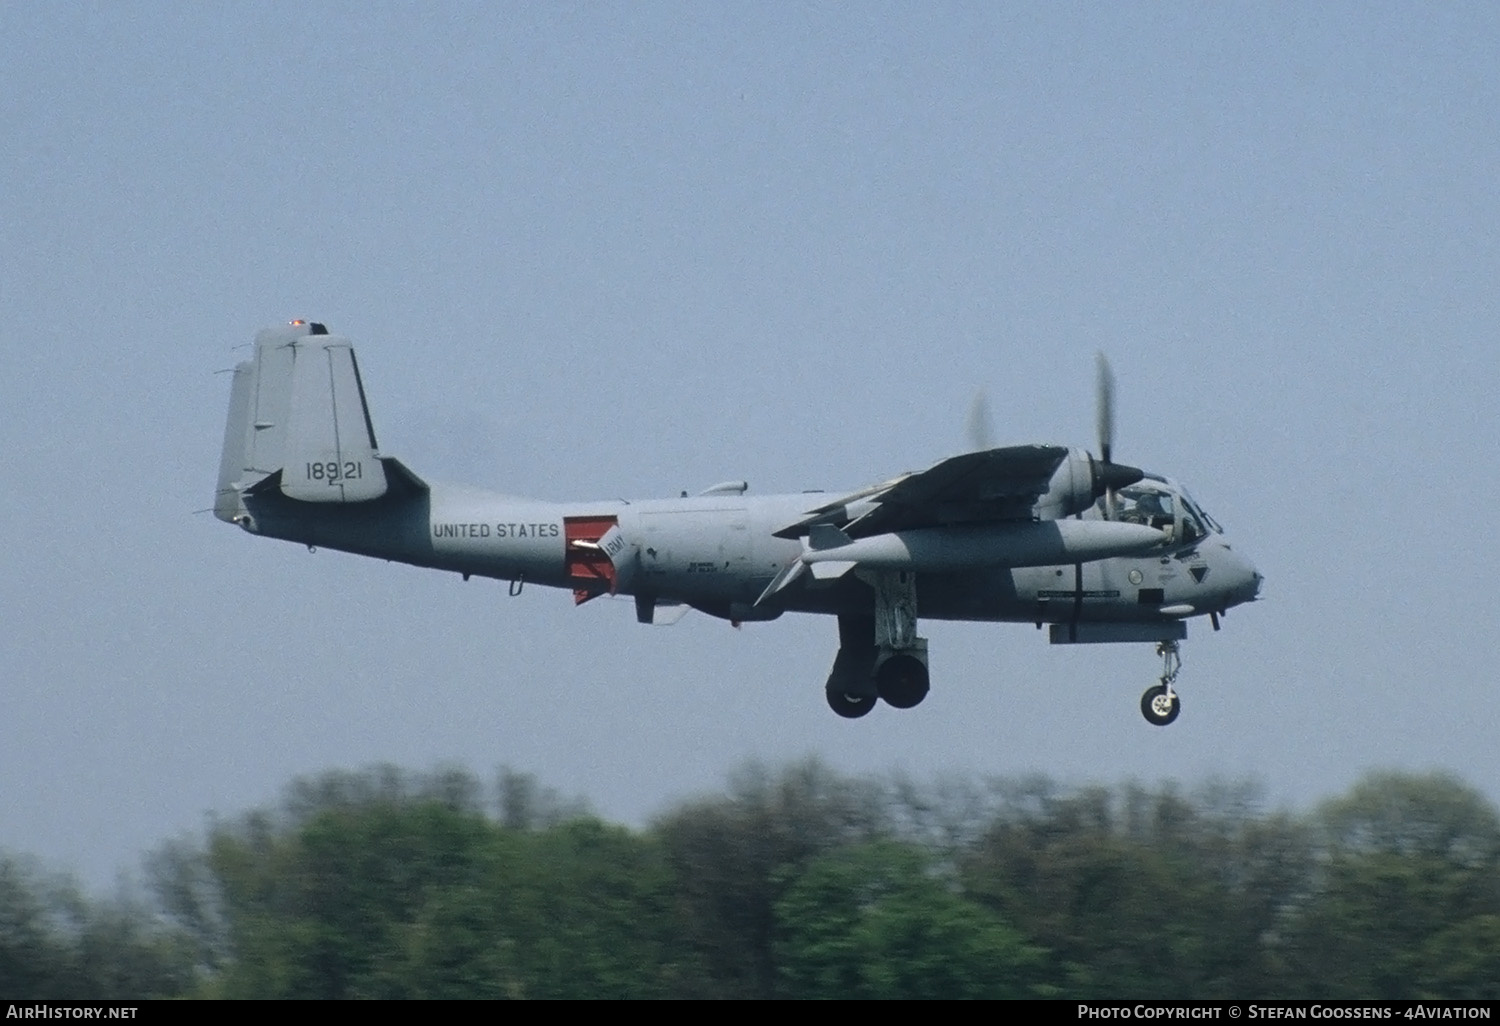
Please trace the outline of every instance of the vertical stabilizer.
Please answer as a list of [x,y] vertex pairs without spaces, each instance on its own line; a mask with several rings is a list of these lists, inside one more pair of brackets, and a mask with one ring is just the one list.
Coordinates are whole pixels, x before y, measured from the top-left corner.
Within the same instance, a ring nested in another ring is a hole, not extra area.
[[229,410],[227,418],[213,512],[220,520],[234,523],[245,511],[238,486],[247,468],[251,426],[251,407],[255,382],[255,368],[251,361],[241,363],[234,369]]
[[290,406],[287,421],[280,490],[289,498],[314,502],[359,502],[377,498],[386,493],[387,485],[353,350],[348,340],[331,336],[315,336],[300,341],[294,348]]
[[328,334],[323,325],[295,322],[287,326],[257,333],[254,359],[236,367],[215,504],[216,516],[231,521],[244,512],[242,492],[278,472],[280,491],[291,500],[323,503],[355,503],[381,497],[388,487],[352,346],[348,339]]

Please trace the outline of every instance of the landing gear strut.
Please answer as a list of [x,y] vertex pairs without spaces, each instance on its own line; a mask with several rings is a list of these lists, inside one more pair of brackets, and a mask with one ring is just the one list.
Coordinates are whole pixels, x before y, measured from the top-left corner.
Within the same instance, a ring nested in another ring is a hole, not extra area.
[[882,700],[896,708],[913,708],[925,698],[930,688],[925,639],[917,637],[917,609],[916,574],[906,571],[877,571],[868,578],[875,592],[874,640],[877,652],[874,678],[875,686]]
[[1165,726],[1175,721],[1180,712],[1180,701],[1172,686],[1181,668],[1179,644],[1174,640],[1157,643],[1157,654],[1163,657],[1163,672],[1158,685],[1146,690],[1141,699],[1141,711],[1146,720],[1156,726]]
[[846,718],[864,717],[880,698],[893,708],[908,709],[917,705],[927,696],[930,687],[926,640],[917,636],[917,610],[915,574],[903,571],[880,571],[863,578],[875,589],[874,616],[839,615],[840,647],[825,687],[827,702],[835,713]]

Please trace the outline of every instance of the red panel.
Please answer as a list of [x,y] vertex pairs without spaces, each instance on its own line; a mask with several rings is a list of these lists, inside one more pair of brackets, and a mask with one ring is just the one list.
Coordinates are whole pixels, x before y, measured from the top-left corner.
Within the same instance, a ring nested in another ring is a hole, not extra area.
[[618,522],[616,516],[564,517],[566,572],[574,587],[574,604],[580,604],[606,592],[613,594],[617,588],[617,579],[614,566],[602,550],[597,547],[597,542]]

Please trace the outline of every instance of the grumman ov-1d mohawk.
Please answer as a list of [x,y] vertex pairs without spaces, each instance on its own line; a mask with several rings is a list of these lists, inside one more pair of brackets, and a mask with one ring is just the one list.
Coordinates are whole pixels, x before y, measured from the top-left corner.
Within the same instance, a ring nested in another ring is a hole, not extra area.
[[842,717],[862,717],[880,700],[903,710],[918,705],[929,691],[927,640],[918,636],[918,618],[1048,624],[1051,644],[1135,642],[1154,644],[1164,671],[1140,702],[1147,721],[1165,726],[1180,712],[1175,682],[1188,618],[1207,615],[1216,631],[1227,608],[1257,599],[1262,577],[1226,540],[1219,526],[1172,480],[1111,461],[1113,383],[1100,358],[1098,400],[1099,459],[1080,449],[1043,445],[980,448],[852,493],[750,496],[745,481],[724,482],[688,498],[548,502],[430,483],[379,450],[352,345],[317,323],[298,321],[257,334],[253,358],[235,368],[215,505],[216,516],[255,534],[508,582],[513,596],[527,583],[570,589],[577,604],[605,594],[632,596],[641,623],[673,623],[689,607],[733,622],[771,620],[789,611],[836,615],[840,644],[825,687],[829,706]]

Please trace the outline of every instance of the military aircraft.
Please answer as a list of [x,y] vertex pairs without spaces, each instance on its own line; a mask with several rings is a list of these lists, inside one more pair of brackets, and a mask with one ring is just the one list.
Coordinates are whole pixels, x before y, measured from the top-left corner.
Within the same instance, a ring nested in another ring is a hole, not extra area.
[[918,618],[1047,624],[1051,644],[1130,642],[1154,644],[1164,671],[1140,702],[1149,723],[1169,725],[1181,710],[1175,685],[1188,618],[1207,615],[1215,631],[1228,608],[1257,599],[1262,577],[1227,541],[1220,526],[1175,481],[1112,461],[1112,378],[1101,356],[1098,395],[1099,456],[1054,444],[979,448],[853,492],[752,496],[743,480],[723,482],[692,496],[648,500],[542,501],[429,482],[379,449],[352,344],[317,323],[298,320],[257,334],[253,358],[235,367],[214,509],[217,517],[259,535],[507,582],[512,596],[531,584],[568,589],[579,604],[605,594],[632,596],[641,623],[671,623],[690,607],[732,622],[771,620],[789,611],[836,615],[840,643],[825,688],[828,704],[840,717],[863,717],[881,700],[897,709],[917,706],[929,691],[927,640],[918,636]]

